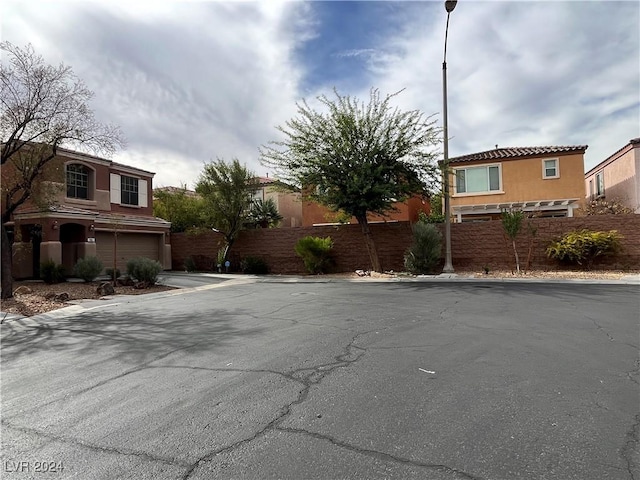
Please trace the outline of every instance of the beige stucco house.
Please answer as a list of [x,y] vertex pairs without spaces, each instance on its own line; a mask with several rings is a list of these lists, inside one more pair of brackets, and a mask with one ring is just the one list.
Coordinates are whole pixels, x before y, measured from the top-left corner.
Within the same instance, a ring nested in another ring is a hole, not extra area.
[[584,153],[587,148],[586,144],[577,146],[556,146],[501,148],[450,158],[451,209],[455,222],[486,221],[498,218],[503,210],[518,209],[528,212],[535,212],[541,216],[572,217],[584,200]]
[[626,145],[614,153],[606,159],[585,173],[584,179],[586,192],[586,198],[590,201],[600,199],[615,200],[632,209],[637,213],[640,213],[640,138],[634,138]]
[[275,204],[279,213],[283,218],[278,226],[281,227],[298,227],[302,225],[302,204],[300,194],[295,192],[288,191],[280,186],[278,180],[270,177],[258,177],[258,188],[253,195],[253,199],[265,201],[271,199]]

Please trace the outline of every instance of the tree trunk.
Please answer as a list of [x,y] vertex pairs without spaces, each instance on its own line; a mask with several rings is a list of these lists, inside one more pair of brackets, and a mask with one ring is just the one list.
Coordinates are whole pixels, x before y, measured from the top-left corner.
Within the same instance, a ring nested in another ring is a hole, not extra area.
[[356,216],[356,218],[361,227],[363,234],[365,238],[365,242],[370,259],[371,267],[373,271],[377,272],[382,273],[382,269],[381,265],[375,244],[372,234],[369,227],[367,219],[365,214],[365,216]]
[[516,243],[515,240],[512,240],[512,242],[514,253],[516,265],[516,269],[518,274],[520,273],[520,268],[519,259],[516,247]]
[[13,295],[12,261],[12,247],[9,242],[7,233],[3,222],[2,221],[1,228],[1,298],[6,299],[11,298]]

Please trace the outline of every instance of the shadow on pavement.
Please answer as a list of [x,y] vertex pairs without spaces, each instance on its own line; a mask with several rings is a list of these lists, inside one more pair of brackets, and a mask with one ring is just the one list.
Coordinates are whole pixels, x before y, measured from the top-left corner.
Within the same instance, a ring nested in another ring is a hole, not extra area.
[[230,343],[238,337],[245,337],[259,334],[264,329],[237,325],[246,315],[242,310],[231,311],[218,309],[200,315],[188,314],[174,314],[164,317],[143,313],[131,314],[107,311],[82,313],[62,320],[56,320],[48,324],[17,333],[3,340],[1,357],[4,363],[36,351],[63,351],[75,354],[80,362],[84,361],[93,362],[92,358],[99,350],[103,361],[106,353],[115,359],[133,363],[143,363],[166,353],[187,348],[191,351],[207,350]]

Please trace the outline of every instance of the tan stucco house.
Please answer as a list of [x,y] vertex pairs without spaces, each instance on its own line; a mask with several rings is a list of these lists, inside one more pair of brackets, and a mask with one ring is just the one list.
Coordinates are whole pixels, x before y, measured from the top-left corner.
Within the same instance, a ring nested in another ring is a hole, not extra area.
[[49,259],[64,265],[67,272],[71,272],[78,259],[87,256],[97,256],[107,269],[113,266],[115,256],[117,267],[124,273],[128,259],[141,256],[159,261],[165,269],[171,268],[171,251],[169,233],[170,223],[152,216],[152,182],[154,173],[114,162],[110,160],[58,147],[56,157],[47,165],[46,169],[63,169],[63,185],[53,181],[55,195],[47,203],[47,207],[38,207],[32,203],[27,203],[18,208],[6,226],[12,241],[14,279],[37,277],[40,263]]
[[497,219],[503,210],[518,209],[528,212],[535,212],[541,216],[572,217],[584,200],[584,155],[588,146],[553,146],[501,148],[450,158],[451,211],[455,222],[482,221]]
[[633,209],[635,213],[640,213],[640,138],[634,138],[626,145],[587,172],[584,177],[587,200],[591,201],[599,199],[615,200],[629,208]]
[[303,218],[301,197],[299,193],[288,191],[283,188],[279,180],[268,177],[257,177],[258,183],[258,188],[253,195],[253,200],[259,200],[266,201],[270,199],[275,203],[279,214],[283,217],[278,226],[281,227],[298,227],[302,225]]

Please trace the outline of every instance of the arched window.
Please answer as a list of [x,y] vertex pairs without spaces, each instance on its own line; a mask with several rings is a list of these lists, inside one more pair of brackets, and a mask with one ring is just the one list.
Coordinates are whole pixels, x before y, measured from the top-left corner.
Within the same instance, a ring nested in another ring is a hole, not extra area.
[[68,198],[89,199],[89,179],[90,171],[88,167],[80,164],[70,164],[66,166],[66,195]]

